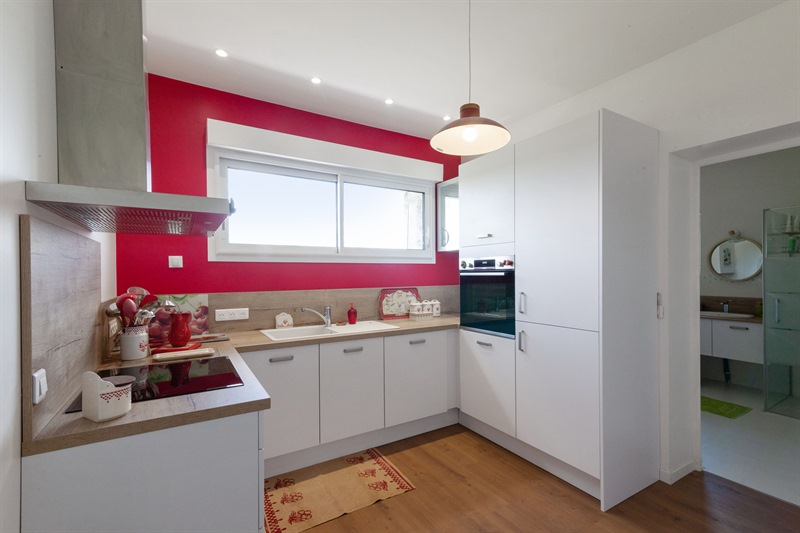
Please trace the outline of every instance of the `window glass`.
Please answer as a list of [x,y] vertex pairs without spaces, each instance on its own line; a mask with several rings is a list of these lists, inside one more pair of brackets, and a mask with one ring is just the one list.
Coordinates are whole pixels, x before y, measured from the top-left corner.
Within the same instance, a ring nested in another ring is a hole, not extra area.
[[345,169],[331,165],[224,149],[214,153],[217,180],[212,188],[233,201],[235,210],[209,245],[210,260],[225,261],[322,262],[422,263],[436,262],[430,235],[433,222],[434,185],[430,181],[387,175],[354,168]]
[[345,248],[349,247],[358,248],[417,250],[424,250],[424,194],[417,192],[345,182],[343,192],[343,243]]
[[283,246],[312,246],[335,247],[337,235],[336,214],[336,196],[337,188],[335,182],[263,171],[254,171],[228,167],[228,194],[235,200],[236,212],[229,218],[229,243]]

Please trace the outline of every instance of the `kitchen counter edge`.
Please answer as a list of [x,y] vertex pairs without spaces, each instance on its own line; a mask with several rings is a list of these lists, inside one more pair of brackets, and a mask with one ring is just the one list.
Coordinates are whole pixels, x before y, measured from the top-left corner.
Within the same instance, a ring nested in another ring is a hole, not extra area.
[[304,339],[296,339],[281,341],[273,341],[258,330],[230,333],[228,334],[232,344],[240,353],[282,348],[322,344],[344,341],[362,338],[371,338],[392,336],[458,328],[460,321],[458,315],[446,315],[439,317],[418,321],[403,319],[387,320],[386,323],[398,326],[398,329],[381,330],[369,332],[351,333],[343,333],[322,337],[315,337]]
[[84,418],[81,413],[63,413],[57,416],[31,441],[22,443],[21,453],[23,457],[175,427],[268,409],[270,405],[270,397],[249,369],[230,341],[215,343],[220,356],[228,356],[243,381],[242,386],[134,403],[130,411],[123,416],[115,419],[97,423]]

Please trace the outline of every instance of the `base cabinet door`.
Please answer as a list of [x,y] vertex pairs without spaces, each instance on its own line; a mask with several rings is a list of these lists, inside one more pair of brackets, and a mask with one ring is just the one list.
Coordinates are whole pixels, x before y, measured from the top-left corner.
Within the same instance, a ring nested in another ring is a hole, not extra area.
[[319,426],[319,345],[314,345],[244,353],[240,354],[244,360],[271,398],[271,408],[265,412],[264,425],[265,459],[315,446],[320,443]]
[[259,448],[260,411],[242,414],[29,456],[21,458],[21,532],[158,532],[175,531],[210,532],[232,531],[257,533],[264,528],[263,457]]
[[595,477],[600,477],[600,431],[599,356],[598,333],[589,331],[517,322],[516,377],[517,403],[517,438],[546,453]]
[[470,331],[460,330],[460,361],[461,411],[511,436],[515,436],[515,379],[514,340]]
[[387,337],[384,340],[385,388],[385,423],[387,427],[427,417],[447,411],[447,358],[446,333],[442,331]]
[[368,338],[320,345],[320,442],[326,443],[375,430],[384,427],[384,371],[383,338]]

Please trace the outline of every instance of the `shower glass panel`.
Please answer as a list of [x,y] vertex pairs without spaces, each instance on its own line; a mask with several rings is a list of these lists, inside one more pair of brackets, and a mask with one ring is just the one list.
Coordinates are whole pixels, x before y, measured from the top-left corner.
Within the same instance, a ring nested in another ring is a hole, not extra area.
[[764,279],[763,310],[765,333],[764,337],[765,359],[765,410],[800,419],[800,206],[783,208],[765,209],[764,214],[764,258],[763,273]]

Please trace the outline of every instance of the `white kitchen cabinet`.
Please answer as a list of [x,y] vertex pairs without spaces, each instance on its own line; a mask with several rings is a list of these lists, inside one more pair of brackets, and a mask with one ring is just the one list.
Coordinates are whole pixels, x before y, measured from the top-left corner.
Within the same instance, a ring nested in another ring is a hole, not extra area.
[[260,411],[243,414],[28,456],[22,457],[21,530],[27,532],[63,531],[74,532],[183,531],[211,532],[263,530],[264,520],[263,497],[263,460],[260,448]]
[[505,147],[462,164],[459,169],[459,210],[460,244],[461,248],[472,246],[514,242],[514,145],[510,144]]
[[384,371],[383,338],[369,338],[338,342],[320,344],[320,442],[325,443],[368,432],[384,427]]
[[764,364],[763,351],[763,341],[764,337],[762,324],[738,321],[712,320],[712,339],[713,344],[712,355],[717,357],[760,364]]
[[[656,310],[657,278],[657,213],[658,131],[606,110],[602,110],[518,143],[515,152],[515,244],[518,329],[531,332],[528,338],[533,354],[519,353],[517,361],[517,411],[523,436],[573,467],[597,477],[602,510],[606,510],[659,479],[659,416],[658,343]],[[566,423],[561,435],[542,435],[547,431],[536,424],[557,428]],[[561,358],[527,359],[538,353],[541,344],[543,354],[563,354]],[[569,406],[566,391],[571,391],[580,406]],[[598,340],[593,352],[588,348],[594,335]],[[586,445],[570,444],[568,440],[585,441]],[[540,390],[522,390],[536,385]]]
[[242,353],[241,356],[263,387],[269,392],[271,399],[271,406],[264,416],[265,459],[311,447],[320,444],[319,423],[319,345],[313,345]]
[[700,319],[700,351],[701,355],[713,356],[713,345],[712,324],[713,320],[709,319]]
[[516,195],[514,212],[518,238],[515,243],[518,320],[597,331],[599,307],[599,182],[598,169],[599,151],[597,114],[518,143],[516,157]]
[[386,337],[384,343],[385,387],[385,423],[387,427],[427,417],[447,411],[448,398],[447,361],[446,335],[444,331],[432,332]]
[[522,322],[517,322],[516,380],[517,402],[517,438],[554,457],[595,477],[600,477],[599,374],[598,333]]
[[460,389],[461,411],[509,435],[514,436],[516,429],[515,376],[515,351],[514,340],[470,331],[460,330]]

